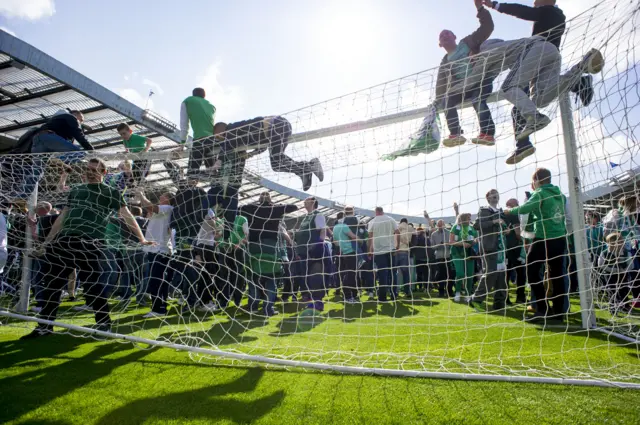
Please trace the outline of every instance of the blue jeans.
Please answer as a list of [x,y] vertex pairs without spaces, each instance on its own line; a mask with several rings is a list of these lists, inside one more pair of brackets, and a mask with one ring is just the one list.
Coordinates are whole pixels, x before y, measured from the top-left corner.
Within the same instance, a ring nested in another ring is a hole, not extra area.
[[[248,307],[250,311],[256,311],[261,300],[263,301],[263,309],[266,314],[269,314],[272,310],[277,297],[277,292],[276,279],[272,277],[257,276],[249,281],[249,290],[248,295],[249,299],[249,303]],[[255,278],[257,282],[253,282]]]
[[[116,290],[121,272],[120,268],[118,265],[117,258],[118,254],[116,249],[106,249],[101,262],[102,272],[99,277],[99,282],[105,289],[106,296],[109,296]],[[88,283],[93,284],[93,282],[85,282]]]
[[387,292],[390,291],[393,298],[395,299],[396,295],[394,285],[395,287],[393,268],[393,255],[390,251],[389,253],[379,254],[374,255],[374,261],[377,269],[378,279],[378,301],[387,301]]
[[411,294],[412,292],[411,282],[410,267],[409,252],[397,252],[395,256],[395,262],[396,272],[402,274],[403,282],[403,289],[402,289],[405,294]]
[[[46,153],[75,152],[71,154],[61,155],[58,158],[67,163],[73,163],[79,161],[85,156],[85,152],[77,152],[83,149],[79,146],[53,133],[43,133],[35,136],[33,139],[31,153]],[[48,157],[39,155],[33,158],[33,166],[28,170],[24,170],[24,184],[22,192],[19,196],[26,199],[33,191],[41,177],[48,161]]]

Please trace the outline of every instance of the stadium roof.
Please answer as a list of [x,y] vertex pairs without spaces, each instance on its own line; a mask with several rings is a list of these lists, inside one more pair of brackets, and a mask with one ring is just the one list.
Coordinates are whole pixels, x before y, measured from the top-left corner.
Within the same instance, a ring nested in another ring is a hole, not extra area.
[[[115,129],[119,123],[125,122],[132,126],[135,132],[154,139],[153,150],[163,157],[167,155],[164,151],[174,148],[179,140],[175,124],[151,111],[142,109],[45,53],[0,29],[0,135],[16,139],[30,128],[42,124],[51,116],[61,110],[81,110],[85,116],[84,130],[88,140],[102,153],[112,154],[122,150],[117,147],[121,140]],[[292,218],[303,215],[302,202],[309,194],[279,184],[246,171],[245,182],[239,193],[240,205],[257,200],[260,193],[266,190],[270,191],[273,199],[278,202],[298,205],[300,209]],[[585,207],[589,209],[602,210],[611,205],[613,200],[634,189],[640,175],[640,168],[622,174],[605,185],[589,190],[584,194]],[[306,140],[362,130],[424,116],[424,107],[363,121],[293,135],[292,141]],[[159,160],[152,168],[147,181],[151,184],[162,186],[170,184],[170,178]],[[318,198],[322,211],[330,217],[335,216],[344,206],[328,199]],[[356,214],[365,217],[373,217],[374,211],[355,207]],[[411,222],[424,223],[424,217],[407,217]],[[397,220],[403,215],[391,214]],[[184,166],[186,162],[183,157],[179,162]]]

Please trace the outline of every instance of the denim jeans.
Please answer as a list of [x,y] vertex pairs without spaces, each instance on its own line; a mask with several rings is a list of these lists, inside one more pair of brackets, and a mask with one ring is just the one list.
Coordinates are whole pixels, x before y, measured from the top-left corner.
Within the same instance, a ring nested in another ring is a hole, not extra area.
[[390,251],[389,253],[378,254],[374,255],[374,261],[377,269],[378,279],[378,301],[387,301],[387,292],[390,291],[393,298],[395,299],[396,295],[395,288],[395,282],[393,268],[393,255]]
[[402,274],[403,286],[402,291],[406,294],[411,294],[412,292],[411,280],[409,252],[401,252],[396,252],[395,259],[395,265],[396,273]]
[[248,307],[250,311],[254,311],[258,310],[259,301],[263,301],[263,310],[266,314],[272,311],[277,295],[276,279],[273,277],[255,276],[256,283],[253,278],[249,282],[249,291],[248,295],[249,299],[249,303]]
[[[58,158],[67,163],[73,163],[79,161],[85,156],[85,152],[77,152],[83,149],[79,146],[61,137],[54,133],[40,133],[33,138],[31,153],[48,153],[75,152],[71,154],[61,155]],[[27,198],[33,191],[36,185],[42,176],[48,160],[48,156],[43,156],[37,155],[33,160],[33,166],[29,169],[24,169],[24,186],[19,197]]]

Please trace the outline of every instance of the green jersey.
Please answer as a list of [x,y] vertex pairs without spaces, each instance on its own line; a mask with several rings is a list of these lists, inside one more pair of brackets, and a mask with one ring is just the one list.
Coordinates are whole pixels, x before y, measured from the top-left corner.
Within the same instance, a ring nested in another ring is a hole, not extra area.
[[536,239],[551,239],[566,236],[567,232],[565,218],[566,197],[561,192],[557,186],[549,184],[542,186],[533,192],[531,198],[521,206],[511,210],[511,214],[533,214],[536,219],[534,223],[534,231]]
[[134,133],[130,137],[128,140],[122,140],[125,147],[129,152],[136,153],[141,152],[145,149],[146,145],[147,138]]
[[76,186],[71,190],[68,196],[67,205],[68,210],[65,217],[60,235],[65,236],[77,236],[83,239],[96,240],[104,240],[106,229],[109,224],[109,217],[126,204],[121,192],[102,183],[90,183]]
[[242,240],[247,238],[249,233],[248,222],[247,218],[238,214],[235,218],[230,236],[230,243],[236,245]]
[[202,97],[194,96],[190,96],[183,101],[186,109],[186,113],[193,131],[193,139],[196,140],[206,137],[213,136],[214,120],[216,109],[211,103]]
[[[457,224],[452,227],[451,233],[454,237],[455,242],[467,241],[472,244],[474,244],[477,237],[477,233],[475,229],[470,224],[465,225]],[[473,248],[466,248],[466,249],[461,246],[452,246],[451,249],[451,254],[452,258],[460,259],[463,258],[469,258],[474,256]]]

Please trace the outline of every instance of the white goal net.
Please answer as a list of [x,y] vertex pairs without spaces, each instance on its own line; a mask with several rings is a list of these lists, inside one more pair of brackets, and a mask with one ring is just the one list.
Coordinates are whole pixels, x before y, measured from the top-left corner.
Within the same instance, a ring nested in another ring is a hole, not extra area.
[[[196,140],[188,150],[155,145],[149,153],[125,153],[118,142],[92,152],[2,154],[0,235],[7,234],[7,250],[0,250],[2,326],[26,327],[54,339],[57,334],[102,338],[188,350],[196,361],[218,363],[253,362],[284,367],[305,367],[344,372],[640,387],[640,204],[637,184],[640,113],[640,2],[606,0],[567,21],[559,54],[551,39],[495,40],[492,34],[473,47],[477,55],[281,115],[221,126],[216,138]],[[47,141],[48,131],[35,130],[33,146]],[[513,105],[521,121],[514,131]]]

